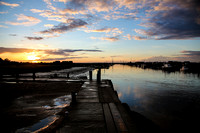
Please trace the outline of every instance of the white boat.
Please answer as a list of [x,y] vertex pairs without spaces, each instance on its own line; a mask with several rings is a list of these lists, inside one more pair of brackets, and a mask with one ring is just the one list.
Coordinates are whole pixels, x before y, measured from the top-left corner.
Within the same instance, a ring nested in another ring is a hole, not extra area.
[[181,66],[183,67],[179,70],[182,71],[187,71],[189,68],[185,66]]
[[163,68],[171,68],[173,67],[169,64],[163,64],[165,65],[161,67]]

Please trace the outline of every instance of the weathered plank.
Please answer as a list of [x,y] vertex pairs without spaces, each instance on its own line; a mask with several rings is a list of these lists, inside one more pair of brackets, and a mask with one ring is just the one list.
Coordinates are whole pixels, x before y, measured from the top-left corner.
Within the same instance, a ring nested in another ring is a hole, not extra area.
[[109,105],[106,103],[104,103],[103,106],[104,114],[106,123],[107,131],[109,133],[115,133],[116,132],[116,128],[113,120],[112,115],[110,111]]
[[124,122],[115,104],[113,103],[109,103],[110,109],[112,113],[113,118],[118,131],[119,132],[128,132],[128,131]]

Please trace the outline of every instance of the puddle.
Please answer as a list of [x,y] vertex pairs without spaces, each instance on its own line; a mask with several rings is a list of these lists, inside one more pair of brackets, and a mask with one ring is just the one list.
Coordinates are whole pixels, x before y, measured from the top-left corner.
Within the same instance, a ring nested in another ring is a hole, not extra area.
[[43,108],[48,109],[54,109],[63,108],[69,106],[71,101],[71,95],[66,95],[58,97],[54,99],[53,100],[53,105],[46,105],[42,106]]
[[63,95],[65,96],[61,96],[57,98],[56,98],[52,101],[54,101],[54,108],[63,108],[70,105],[71,99],[71,95]]
[[[42,102],[38,105],[37,105],[29,107],[28,108],[28,103],[25,107],[27,108],[25,109],[32,109],[39,108],[37,109],[43,108],[47,110],[52,110],[53,113],[49,116],[48,116],[44,119],[43,119],[31,126],[26,127],[16,130],[16,133],[28,133],[32,132],[36,133],[41,131],[47,128],[56,121],[59,117],[60,116],[56,115],[61,109],[66,107],[70,105],[71,99],[71,95],[63,95],[65,96],[61,96],[51,100],[53,101],[51,102],[53,103],[42,106],[38,106],[45,102]],[[27,97],[22,97],[18,98],[18,101],[19,103],[21,99],[22,101],[22,103],[24,98],[30,99],[32,97],[30,96],[25,96]],[[27,117],[34,115],[32,114],[17,114],[18,118],[20,116],[29,116]],[[26,104],[24,103],[23,103],[24,105]],[[31,104],[31,105],[35,105],[33,104]],[[35,114],[34,116],[36,116]],[[29,105],[30,106],[30,103]]]
[[47,128],[52,124],[58,119],[59,119],[59,116],[55,115],[51,116],[50,116],[46,118],[41,120],[37,123],[31,126],[23,128],[17,130],[16,133],[32,133],[30,132],[36,133],[41,131]]

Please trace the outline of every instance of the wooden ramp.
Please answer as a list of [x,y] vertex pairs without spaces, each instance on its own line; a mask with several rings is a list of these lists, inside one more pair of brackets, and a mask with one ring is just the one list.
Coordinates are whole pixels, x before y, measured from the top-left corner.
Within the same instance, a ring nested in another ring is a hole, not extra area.
[[82,87],[81,91],[79,91],[76,97],[77,101],[76,104],[74,104],[69,112],[68,118],[65,122],[62,127],[57,130],[56,133],[80,133],[78,132],[84,133],[82,132],[89,133],[102,133],[106,132],[110,133],[121,132],[126,133],[130,132],[134,132],[134,125],[128,113],[124,108],[118,98],[117,93],[114,91],[111,80],[103,80],[100,85],[95,81],[85,82]]

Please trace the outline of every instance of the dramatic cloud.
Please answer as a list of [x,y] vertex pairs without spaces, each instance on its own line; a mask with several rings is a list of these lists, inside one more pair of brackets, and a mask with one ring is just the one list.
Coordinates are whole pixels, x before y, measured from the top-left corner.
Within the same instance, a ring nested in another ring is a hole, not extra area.
[[46,54],[57,55],[70,55],[67,53],[82,52],[103,52],[102,50],[90,49],[55,49],[57,50],[51,49],[35,49],[19,48],[10,48],[0,47],[0,54],[9,52],[10,53],[18,53],[29,52],[38,51],[42,51]]
[[183,55],[191,57],[193,56],[194,57],[195,56],[200,58],[200,51],[182,51],[180,52],[184,54]]
[[45,38],[41,37],[30,37],[26,36],[25,38],[27,38],[29,40],[41,40]]
[[60,49],[56,50],[45,50],[46,55],[47,54],[58,55],[69,55],[69,53],[80,52],[103,52],[100,50],[95,50],[81,49]]
[[143,35],[147,36],[152,39],[189,39],[197,37],[200,37],[200,22],[199,24],[200,16],[199,18],[200,12],[200,2],[197,0],[186,0],[188,1],[179,0],[173,1],[175,0],[166,0],[164,1],[160,1],[157,5],[157,7],[155,3],[154,7],[148,15],[149,19],[147,19],[147,21],[140,24],[149,28],[147,30],[143,30]]
[[54,27],[47,30],[45,30],[38,33],[45,34],[52,34],[56,33],[59,34],[64,33],[68,31],[70,31],[77,28],[80,28],[87,25],[87,22],[84,21],[80,19],[68,19],[69,24],[63,23],[59,24],[58,26],[54,26]]
[[37,24],[41,22],[42,21],[36,18],[31,16],[27,16],[23,14],[19,14],[21,15],[16,15],[17,17],[17,22],[6,22],[6,24],[14,25],[18,25],[31,26]]
[[89,57],[72,57],[68,56],[70,57],[57,58],[41,58],[38,60],[36,61],[57,61],[62,60],[63,62],[63,60],[76,59],[87,58]]
[[3,5],[8,6],[13,8],[14,7],[18,7],[20,5],[18,4],[13,4],[1,1],[0,0],[0,5]]
[[0,54],[5,53],[18,53],[29,52],[33,52],[33,49],[19,48],[10,48],[0,47]]

